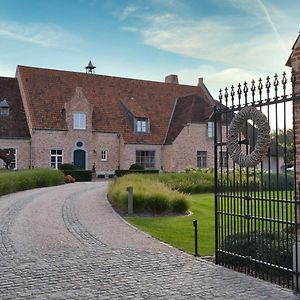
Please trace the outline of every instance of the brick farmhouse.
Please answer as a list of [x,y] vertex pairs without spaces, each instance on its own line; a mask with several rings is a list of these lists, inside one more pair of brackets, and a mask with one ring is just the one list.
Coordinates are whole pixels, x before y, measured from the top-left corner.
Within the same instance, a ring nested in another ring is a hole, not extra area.
[[157,82],[106,76],[84,73],[18,66],[16,72],[16,78],[0,77],[0,149],[15,148],[15,160],[10,167],[14,169],[56,167],[62,163],[73,163],[85,169],[91,169],[95,163],[97,174],[111,174],[117,169],[128,169],[132,163],[140,163],[147,169],[157,169],[167,171],[179,171],[188,166],[204,168],[213,166],[213,123],[211,119],[215,102],[199,77],[198,86],[180,85],[176,75],[167,75],[164,82]]

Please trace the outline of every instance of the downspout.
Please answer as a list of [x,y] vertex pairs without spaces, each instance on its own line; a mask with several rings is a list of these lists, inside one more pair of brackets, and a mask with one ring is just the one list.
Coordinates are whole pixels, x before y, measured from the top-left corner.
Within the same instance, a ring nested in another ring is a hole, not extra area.
[[120,133],[117,134],[118,140],[118,171],[121,167],[120,168],[121,159],[121,141],[120,137],[121,137]]

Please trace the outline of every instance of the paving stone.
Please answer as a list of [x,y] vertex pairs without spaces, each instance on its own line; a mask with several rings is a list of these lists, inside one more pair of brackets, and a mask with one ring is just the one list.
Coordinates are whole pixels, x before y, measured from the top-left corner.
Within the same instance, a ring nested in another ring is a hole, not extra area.
[[[2,213],[0,220],[0,299],[138,299],[298,299],[291,291],[269,283],[217,266],[212,263],[179,252],[169,253],[142,250],[135,248],[115,248],[109,246],[98,238],[85,224],[78,208],[82,195],[93,189],[98,190],[100,182],[91,184],[83,184],[80,192],[70,190],[61,209],[64,225],[68,230],[83,246],[42,251],[35,249],[23,251],[16,247],[12,229],[19,215],[29,205],[34,205],[36,199],[45,193],[45,190],[32,191],[32,195],[27,192],[24,198],[12,204],[8,211]],[[65,187],[49,188],[49,193],[56,191]]]

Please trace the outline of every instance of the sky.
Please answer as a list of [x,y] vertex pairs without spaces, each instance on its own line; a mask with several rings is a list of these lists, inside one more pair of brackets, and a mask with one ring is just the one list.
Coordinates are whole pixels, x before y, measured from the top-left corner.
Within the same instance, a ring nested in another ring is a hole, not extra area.
[[205,85],[217,100],[219,89],[240,82],[256,80],[260,77],[272,76],[276,73],[281,74],[285,70],[290,71],[285,65],[300,29],[299,18],[300,0],[133,0],[25,0],[0,0],[0,76],[15,76],[16,65],[23,65],[54,69],[82,72],[90,59],[96,67],[96,74],[160,81],[164,81],[164,77],[169,74],[178,74],[180,84],[196,85],[199,77],[203,77]]

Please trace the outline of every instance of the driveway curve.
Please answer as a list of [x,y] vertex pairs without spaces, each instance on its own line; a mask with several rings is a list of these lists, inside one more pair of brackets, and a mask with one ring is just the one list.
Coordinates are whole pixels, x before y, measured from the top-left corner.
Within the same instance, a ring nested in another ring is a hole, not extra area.
[[31,190],[0,197],[0,299],[192,299],[299,299],[292,292],[275,285],[229,270],[181,252],[143,233],[126,223],[111,207],[106,198],[108,182],[92,182],[90,183],[78,183],[54,187]]

